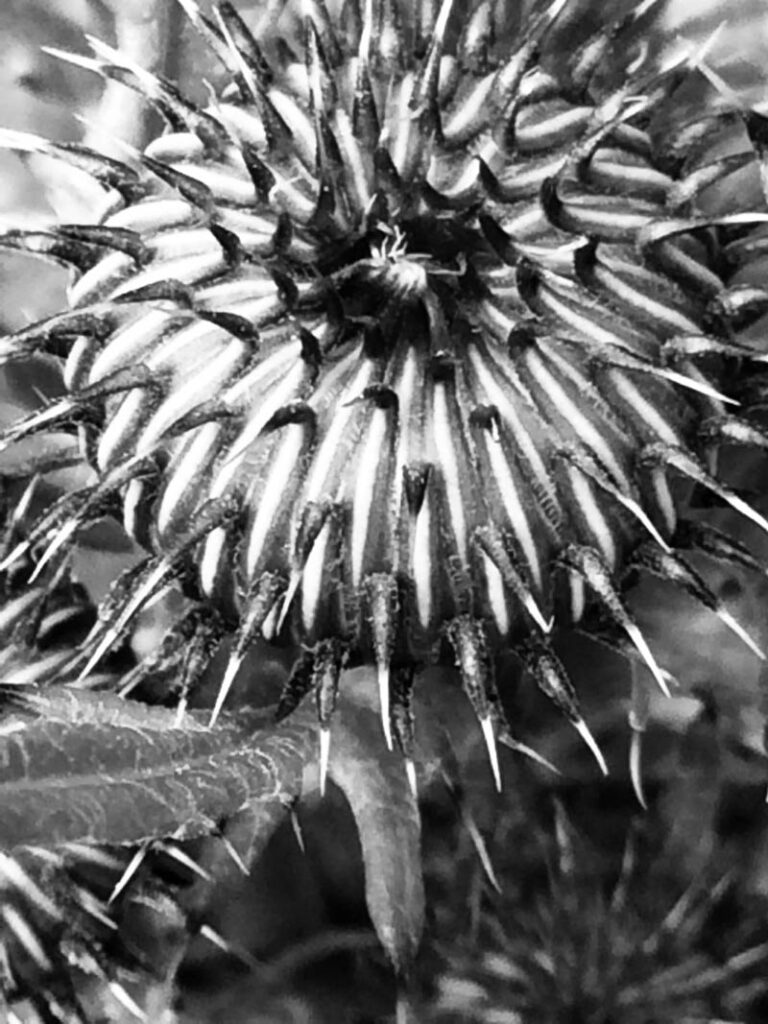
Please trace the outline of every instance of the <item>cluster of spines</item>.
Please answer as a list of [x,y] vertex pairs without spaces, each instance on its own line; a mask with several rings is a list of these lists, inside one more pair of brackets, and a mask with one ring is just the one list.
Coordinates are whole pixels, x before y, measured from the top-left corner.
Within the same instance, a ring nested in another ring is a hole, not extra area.
[[[545,72],[530,73],[535,51],[564,5],[556,2],[532,23],[523,46],[489,72],[491,4],[478,4],[458,50],[459,98],[446,116],[441,73],[451,2],[436,11],[399,116],[382,124],[371,57],[373,5],[357,12],[351,131],[370,165],[351,170],[338,98],[348,54],[323,3],[312,3],[305,22],[307,109],[291,105],[292,127],[278,108],[270,63],[230,4],[220,4],[211,22],[188,0],[183,7],[231,70],[236,94],[203,111],[99,42],[83,65],[143,90],[177,133],[157,142],[130,167],[85,149],[7,133],[6,145],[54,154],[89,172],[112,193],[116,206],[104,224],[7,234],[3,244],[71,264],[83,275],[72,291],[73,311],[32,326],[5,342],[5,359],[43,352],[67,356],[67,394],[6,433],[5,444],[39,430],[78,430],[101,473],[98,483],[55,504],[3,561],[4,569],[52,536],[34,574],[62,559],[78,528],[113,511],[121,511],[132,534],[155,553],[118,580],[70,672],[85,677],[125,631],[141,605],[178,581],[200,601],[163,643],[161,658],[179,667],[182,700],[231,622],[232,594],[225,594],[220,612],[206,611],[220,584],[215,572],[199,586],[193,566],[202,542],[210,556],[230,551],[227,530],[241,522],[246,495],[241,483],[197,503],[193,463],[228,444],[222,477],[257,437],[274,432],[274,470],[301,454],[317,425],[318,409],[306,399],[320,374],[325,352],[347,328],[332,295],[305,274],[317,266],[339,287],[356,267],[339,263],[340,239],[348,230],[379,240],[364,268],[403,301],[423,287],[418,257],[398,262],[396,230],[388,226],[392,209],[462,218],[482,199],[479,233],[500,261],[478,282],[457,251],[439,270],[473,288],[478,326],[506,334],[510,350],[529,352],[552,341],[531,324],[531,316],[554,318],[586,368],[617,371],[634,413],[655,414],[631,383],[632,373],[692,392],[710,412],[694,445],[709,448],[725,440],[766,446],[762,430],[723,411],[731,403],[696,365],[712,357],[762,362],[763,354],[702,331],[673,288],[652,302],[642,290],[663,280],[599,250],[631,235],[647,265],[658,266],[686,288],[709,296],[713,323],[764,313],[768,297],[759,287],[726,289],[704,260],[674,242],[700,229],[751,226],[762,218],[755,214],[697,218],[687,211],[699,191],[751,162],[752,150],[696,166],[674,183],[648,161],[648,140],[630,123],[636,114],[652,110],[672,87],[666,75],[637,80],[604,101],[560,105],[559,81]],[[591,491],[617,501],[654,541],[634,554],[637,566],[677,581],[758,650],[675,549],[681,529],[665,481],[669,469],[708,489],[765,530],[768,524],[747,502],[716,479],[656,412],[657,439],[642,444],[633,461],[652,482],[658,506],[650,516],[588,418],[582,418],[575,444],[560,444],[550,453],[598,528],[597,543],[569,542],[554,549],[556,567],[568,580],[572,619],[580,619],[586,584],[665,690],[668,684],[614,583],[614,540]],[[251,641],[279,633],[318,539],[343,514],[333,501],[308,501],[297,524],[289,572],[281,555],[250,575],[237,598],[235,646],[213,714],[214,720]],[[412,750],[409,696],[414,667],[399,652],[403,590],[389,568],[363,576],[359,601],[366,650],[376,663],[385,736]],[[472,543],[535,627],[517,649],[537,683],[568,714],[603,762],[581,718],[573,689],[546,639],[553,624],[525,565],[491,522],[473,532]],[[491,630],[468,601],[441,628],[483,727],[498,780],[494,738],[505,731],[494,680],[493,653],[503,609]],[[283,699],[284,711],[309,687],[316,693],[325,753],[341,669],[358,645],[309,624],[309,646]],[[216,385],[262,373],[264,345],[278,365],[287,338],[294,347],[295,379],[278,378],[270,412],[241,428],[242,405],[209,397]],[[151,348],[173,331],[186,331],[188,345],[214,331],[221,342],[209,379],[175,391],[177,368],[151,362]],[[610,326],[616,299],[623,313],[633,312],[665,333],[658,358]],[[590,39],[569,70],[571,93],[584,98],[612,36]],[[531,384],[544,379],[543,394],[567,394],[538,356],[530,354],[528,383],[511,366],[503,383],[532,408]],[[435,467],[417,461],[402,467],[404,502],[415,523]],[[447,158],[441,181],[427,181],[426,159],[454,153],[488,128],[488,144],[457,172]],[[492,460],[502,420],[498,405],[476,406],[469,420]],[[195,430],[196,443],[187,443],[182,494],[163,489],[170,443]],[[393,388],[365,378],[360,395],[383,424],[397,398]],[[462,458],[450,453],[441,466],[458,468],[446,496],[453,525],[463,517]],[[547,468],[530,480],[544,510],[567,519]],[[378,61],[395,60],[381,49],[402,31],[397,5],[383,3]],[[440,349],[429,359],[429,373],[449,392],[456,356]],[[760,116],[746,112],[747,133],[759,152],[763,134]],[[526,159],[492,166],[501,146],[520,147]],[[731,261],[760,246],[760,236],[727,246]],[[255,108],[263,138],[248,140],[249,105]],[[553,112],[536,123],[525,119],[525,102]],[[256,511],[263,552],[283,536],[259,525]],[[738,547],[723,540],[712,549],[740,561]],[[122,687],[130,693],[150,664],[136,668]],[[382,343],[366,324],[362,349]],[[570,365],[577,384],[593,380],[579,365]],[[136,452],[137,423],[153,422]],[[500,368],[477,357],[479,375]],[[642,4],[629,19],[641,20],[654,5]],[[445,424],[461,439],[446,402]],[[534,562],[549,549],[532,540]],[[491,130],[493,117],[505,126],[504,139]],[[226,306],[253,302],[246,316]],[[364,499],[373,515],[374,489]],[[613,194],[631,184],[630,198]]]
[[[195,933],[225,953],[253,967],[249,954],[230,943],[191,907],[183,907],[186,892],[197,882],[206,888],[214,882],[208,871],[178,842],[170,838],[140,843],[134,850],[108,850],[86,843],[68,843],[53,850],[40,847],[18,848],[12,856],[0,853],[0,1005],[11,1023],[19,1020],[13,1008],[19,1000],[29,1002],[43,1021],[59,1024],[83,1024],[92,1019],[90,1005],[103,1005],[106,997],[111,997],[129,1019],[145,1022],[150,1020],[140,1002],[150,980],[164,983],[164,974]],[[152,929],[172,945],[163,948],[157,961],[130,938],[132,917],[149,930],[151,943],[157,941]],[[211,823],[211,830],[237,873],[248,874],[248,869],[233,846]]]

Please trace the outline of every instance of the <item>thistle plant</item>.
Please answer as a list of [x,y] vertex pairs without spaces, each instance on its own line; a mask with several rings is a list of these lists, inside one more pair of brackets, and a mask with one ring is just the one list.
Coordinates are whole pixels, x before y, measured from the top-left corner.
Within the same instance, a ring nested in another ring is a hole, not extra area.
[[[268,802],[271,823],[300,792],[300,765],[316,757],[322,792],[340,739],[335,776],[350,798],[361,830],[373,921],[399,971],[405,970],[418,942],[422,890],[411,870],[400,884],[405,913],[392,911],[371,867],[378,847],[363,827],[368,808],[346,763],[375,763],[402,798],[402,815],[383,827],[419,847],[415,798],[425,749],[417,737],[418,683],[441,695],[434,666],[457,676],[479,723],[496,786],[503,786],[497,743],[532,754],[510,728],[501,659],[514,655],[526,682],[540,689],[583,737],[603,772],[608,770],[554,644],[573,625],[625,655],[632,666],[632,779],[642,801],[640,748],[652,687],[668,695],[675,687],[627,605],[627,591],[639,574],[653,574],[685,590],[761,659],[765,655],[693,563],[699,555],[762,572],[750,547],[690,512],[690,496],[704,494],[768,533],[759,505],[732,485],[719,452],[767,445],[760,419],[762,348],[737,333],[768,310],[768,292],[749,281],[766,248],[765,116],[742,105],[697,46],[659,47],[657,2],[632,3],[594,25],[561,0],[513,10],[494,1],[403,4],[388,0],[294,4],[251,27],[233,4],[179,0],[185,15],[223,70],[224,84],[204,106],[109,44],[89,38],[90,54],[52,53],[141,94],[167,126],[142,152],[123,144],[121,157],[7,130],[0,141],[19,153],[45,155],[92,177],[102,205],[94,222],[7,231],[0,245],[71,268],[68,308],[0,340],[2,364],[48,361],[60,368],[62,392],[3,431],[3,451],[32,436],[59,439],[10,476],[6,541],[0,562],[6,601],[8,730],[3,734],[14,810],[4,841],[11,848],[123,842],[179,859],[190,856],[176,841],[214,835],[232,855],[226,824],[244,811],[251,824],[237,834],[252,855],[255,804]],[[23,992],[61,973],[37,932],[53,914],[22,855],[6,866],[7,883],[25,909],[5,914],[9,987]],[[103,518],[117,519],[145,554],[119,577],[97,610],[71,573],[79,536]],[[251,653],[270,647],[297,654],[276,702],[277,728],[232,692]],[[173,590],[182,610],[152,655],[139,656],[129,640],[140,612]],[[339,699],[354,670],[377,701],[383,742],[361,744],[355,717]],[[32,515],[38,482],[78,456],[90,470],[86,481]],[[47,1014],[77,1013],[78,993],[49,981],[37,1001]],[[80,770],[99,751],[110,792]],[[107,971],[83,927],[76,946]],[[49,779],[81,779],[52,801]],[[47,636],[64,622],[65,640],[46,654]],[[211,701],[206,690],[222,652],[225,660]],[[132,786],[137,770],[151,781],[140,799]],[[56,870],[71,877],[68,855],[56,853]]]

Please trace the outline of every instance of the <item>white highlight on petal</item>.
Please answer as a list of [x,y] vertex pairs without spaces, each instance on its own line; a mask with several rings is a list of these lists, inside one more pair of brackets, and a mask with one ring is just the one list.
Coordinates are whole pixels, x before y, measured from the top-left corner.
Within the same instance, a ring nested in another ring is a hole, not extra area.
[[201,466],[206,464],[210,452],[220,435],[221,425],[215,422],[208,422],[198,428],[191,443],[180,458],[171,463],[168,470],[166,486],[156,513],[157,533],[162,537],[168,530],[171,518],[177,510],[179,502],[183,497],[199,480]]
[[116,981],[112,980],[108,982],[107,987],[118,1003],[138,1020],[146,1023],[149,1019],[141,1008],[129,994],[123,986]]
[[[340,451],[344,449],[344,435],[352,418],[358,414],[359,409],[357,405],[344,404],[338,397],[334,403],[334,410],[322,441],[313,459],[311,472],[304,495],[306,502],[328,497],[335,500],[336,494],[326,493],[328,478]],[[370,383],[375,371],[374,360],[362,359],[353,379],[344,392],[354,398],[359,396]],[[360,358],[360,350],[355,350],[350,356],[350,361],[357,362]]]
[[454,433],[448,412],[445,386],[437,383],[434,390],[433,427],[434,444],[443,475],[451,523],[459,554],[464,566],[468,565],[467,531],[459,469],[454,442]]
[[326,521],[319,533],[305,564],[302,579],[301,612],[304,629],[309,632],[313,629],[318,606],[320,602],[326,549],[330,535],[331,526],[330,522]]
[[554,490],[550,475],[544,463],[539,448],[524,426],[517,413],[514,402],[510,401],[508,394],[499,384],[497,377],[486,363],[481,353],[471,345],[466,351],[490,404],[495,405],[502,419],[507,423],[522,454],[529,464],[538,482],[546,492],[554,497]]
[[425,629],[429,627],[432,613],[433,582],[432,573],[431,512],[429,494],[426,494],[415,524],[412,557],[412,574],[415,586],[417,607],[421,624]]
[[570,594],[571,612],[571,616],[574,623],[578,623],[581,619],[583,615],[586,601],[585,596],[585,583],[583,577],[577,573],[569,571],[568,576]]
[[509,615],[502,577],[494,562],[483,552],[483,564],[487,582],[487,590],[489,603],[500,634],[506,636],[510,627]]
[[596,500],[591,484],[579,470],[574,467],[569,467],[569,476],[577,505],[596,541],[607,563],[611,567],[616,566],[617,554],[613,534],[604,516],[600,505]]
[[685,334],[698,332],[699,326],[682,313],[675,309],[655,300],[652,295],[634,288],[616,273],[605,266],[598,263],[595,269],[595,276],[600,282],[622,301],[631,306],[640,309],[650,317],[664,323],[677,332]]
[[210,598],[214,593],[220,565],[223,557],[225,557],[224,547],[227,540],[227,531],[220,527],[213,530],[204,541],[203,552],[200,562],[199,572],[201,587],[205,595]]
[[660,413],[657,406],[644,398],[636,386],[632,383],[624,372],[616,370],[609,371],[610,378],[622,399],[630,405],[636,414],[639,421],[651,429],[662,440],[669,444],[676,446],[680,445],[680,437]]
[[[219,391],[243,363],[248,353],[248,345],[234,339],[186,379],[178,383],[159,407],[141,434],[136,444],[136,454],[144,454],[150,452],[173,424]],[[221,333],[218,329],[207,337],[207,342]]]
[[[284,436],[272,455],[270,468],[260,489],[256,505],[257,511],[249,530],[247,541],[246,573],[249,580],[254,576],[265,545],[292,477],[295,473],[305,441],[306,432],[304,424],[294,423],[282,428]],[[256,502],[256,495],[249,495],[250,503]]]
[[[602,462],[621,486],[628,490],[629,484],[623,467],[617,458],[614,450],[594,423],[584,415],[546,366],[544,360],[536,353],[528,351],[526,362],[528,368],[549,400],[574,431],[599,457]],[[553,354],[553,362],[559,362]],[[550,354],[547,348],[548,359]]]
[[387,430],[388,410],[376,407],[372,414],[365,441],[356,464],[356,471],[353,489],[351,534],[350,538],[352,582],[355,588],[360,586],[363,569],[363,561],[370,528],[378,528],[375,515],[371,516],[371,511],[376,484],[381,467],[381,457],[385,450]]
[[0,914],[9,930],[24,948],[26,952],[36,965],[46,973],[53,970],[53,966],[37,936],[22,914],[17,911],[9,902],[0,908]]
[[487,434],[486,441],[486,449],[504,507],[508,516],[517,541],[527,561],[535,587],[539,590],[542,588],[542,570],[538,549],[535,542],[529,521],[519,495],[515,480],[500,444]]
[[89,383],[94,384],[107,377],[116,371],[140,363],[164,331],[170,329],[174,321],[172,314],[162,309],[151,309],[141,314],[137,319],[110,336],[109,342],[96,357],[89,376]]

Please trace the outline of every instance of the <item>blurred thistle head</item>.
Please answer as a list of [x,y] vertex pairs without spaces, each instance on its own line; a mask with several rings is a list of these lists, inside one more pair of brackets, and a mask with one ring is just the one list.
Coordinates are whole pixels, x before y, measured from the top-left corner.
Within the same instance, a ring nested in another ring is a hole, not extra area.
[[[532,1019],[548,1024],[569,1020],[592,1024],[657,1024],[672,1019],[689,1021],[758,1020],[766,991],[761,967],[766,951],[763,914],[752,909],[760,904],[736,872],[722,872],[722,849],[714,850],[692,879],[682,857],[653,834],[660,824],[645,816],[641,829],[614,821],[612,830],[603,829],[597,846],[585,838],[558,804],[553,822],[545,822],[540,794],[537,807],[528,805],[524,820],[497,822],[495,846],[503,863],[503,891],[489,903],[478,895],[479,864],[458,862],[455,849],[433,859],[432,872],[439,894],[429,947],[437,969],[430,979],[432,991],[418,1016],[430,1024],[523,1022]],[[625,843],[618,856],[608,856],[605,842],[621,842]]]
[[[755,184],[767,121],[739,104],[693,46],[664,62],[654,55],[659,3],[626,3],[614,20],[580,21],[567,0],[537,4],[525,15],[503,2],[356,0],[332,7],[319,0],[287,6],[295,31],[256,38],[232,4],[181,0],[186,14],[226,70],[227,84],[204,109],[109,46],[91,40],[93,57],[63,56],[144,94],[168,126],[145,150],[118,161],[88,149],[5,132],[6,146],[51,155],[92,175],[105,191],[108,209],[99,222],[6,233],[1,243],[73,267],[69,309],[0,342],[3,362],[43,354],[62,359],[66,393],[6,431],[4,445],[38,431],[74,432],[94,473],[87,486],[68,494],[6,546],[3,571],[32,555],[35,576],[61,570],[82,528],[105,515],[119,516],[148,556],[116,582],[86,640],[61,677],[88,679],[145,604],[177,585],[193,603],[163,643],[163,663],[176,666],[176,693],[188,694],[225,635],[233,647],[212,717],[217,715],[253,641],[299,642],[304,652],[280,702],[285,712],[313,688],[325,744],[343,666],[369,664],[377,682],[384,732],[410,756],[413,730],[410,697],[415,672],[432,663],[455,664],[482,726],[497,778],[496,739],[512,741],[497,692],[495,662],[500,652],[514,651],[531,678],[573,722],[603,764],[551,642],[553,630],[580,622],[645,666],[663,691],[669,682],[625,604],[622,582],[630,569],[648,571],[678,583],[761,653],[681,552],[691,548],[753,568],[756,564],[742,544],[684,516],[685,485],[696,484],[768,532],[763,516],[717,476],[717,450],[722,443],[765,446],[766,434],[746,417],[747,375],[765,356],[735,339],[734,330],[768,309],[768,293],[733,276],[766,249],[762,196],[732,209],[717,192],[722,182],[737,181],[742,197]],[[648,696],[644,680],[635,687],[634,725],[641,730]],[[126,690],[157,663],[137,667]]]

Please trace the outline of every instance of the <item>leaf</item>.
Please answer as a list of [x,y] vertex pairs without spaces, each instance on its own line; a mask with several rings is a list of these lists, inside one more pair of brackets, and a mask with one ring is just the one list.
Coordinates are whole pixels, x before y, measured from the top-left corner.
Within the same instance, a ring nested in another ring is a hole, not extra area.
[[66,842],[135,843],[145,839],[209,833],[214,823],[232,815],[253,799],[284,802],[298,795],[313,726],[309,712],[301,712],[286,723],[256,730],[268,720],[245,711],[225,719],[212,730],[191,714],[177,720],[176,712],[141,705],[107,695],[50,687],[38,693],[22,695],[24,714],[5,719],[0,744],[0,848],[9,849],[22,844],[37,844],[49,847]]
[[[424,897],[420,842],[420,818],[416,801],[409,787],[402,759],[399,754],[388,751],[383,738],[379,716],[374,710],[360,705],[349,692],[355,688],[354,673],[345,673],[338,711],[333,720],[329,775],[345,794],[359,831],[365,871],[366,902],[376,932],[398,974],[407,971],[419,946],[424,921]],[[361,688],[371,686],[371,679],[365,679]],[[362,669],[360,675],[374,670]]]

